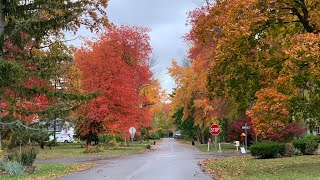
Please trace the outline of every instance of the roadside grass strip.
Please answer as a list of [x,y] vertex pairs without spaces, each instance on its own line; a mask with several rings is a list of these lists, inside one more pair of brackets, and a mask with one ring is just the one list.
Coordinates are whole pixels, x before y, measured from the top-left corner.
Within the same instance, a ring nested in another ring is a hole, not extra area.
[[32,174],[27,174],[11,176],[0,176],[0,180],[50,180],[54,179],[73,173],[85,170],[93,167],[97,165],[96,163],[91,163],[71,164],[50,163],[46,164],[37,164],[36,167],[36,171]]
[[247,180],[266,179],[271,180],[275,179],[279,180],[296,179],[320,179],[320,155],[311,155],[309,156],[298,156],[286,158],[266,159],[256,159],[252,157],[235,157],[220,159],[215,159],[203,161],[201,164],[202,168],[209,173],[216,179],[230,180],[237,179]]
[[108,156],[112,157],[117,156],[122,156],[126,155],[143,153],[145,149],[141,146],[133,147],[122,147],[110,149],[105,149],[101,152],[95,153],[84,153],[84,147],[76,144],[77,145],[61,145],[52,147],[52,149],[47,148],[44,150],[39,149],[37,156],[37,159],[46,159],[67,158],[87,157],[98,156]]

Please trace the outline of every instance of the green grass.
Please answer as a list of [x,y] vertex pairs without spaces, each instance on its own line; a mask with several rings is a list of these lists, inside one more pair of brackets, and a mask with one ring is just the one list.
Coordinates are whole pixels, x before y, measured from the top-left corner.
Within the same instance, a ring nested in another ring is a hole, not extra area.
[[[234,144],[230,143],[220,143],[221,147],[221,151],[224,152],[236,152],[236,148]],[[204,144],[196,143],[195,147],[199,149],[199,150],[204,152],[208,152],[208,144]],[[209,152],[217,152],[218,146],[217,144],[217,149],[215,149],[215,144],[210,144],[209,147]]]
[[64,145],[54,146],[50,151],[50,149],[46,147],[45,150],[43,150],[39,149],[39,153],[37,154],[37,158],[40,159],[44,159],[65,158],[86,157],[95,156],[120,156],[134,154],[140,153],[144,152],[144,146],[138,147],[125,147],[117,149],[106,149],[101,152],[97,153],[84,153],[84,149],[83,145],[77,144],[62,144]]
[[36,169],[35,173],[31,174],[26,174],[18,176],[0,176],[0,180],[12,180],[17,179],[32,180],[36,179],[37,180],[46,180],[55,179],[62,176],[76,172],[84,170],[95,166],[97,164],[92,163],[76,164],[61,164],[51,163],[49,164],[42,164],[36,165]]
[[319,169],[320,165],[320,155],[314,155],[312,156],[299,156],[287,158],[267,159],[255,159],[252,157],[241,157],[220,159],[214,160],[210,160],[208,167],[212,170],[214,175],[218,177],[218,179],[241,179],[245,180],[266,179],[281,179],[285,180],[290,179],[302,179],[306,180],[311,179],[320,179],[320,173]]
[[[221,151],[227,153],[232,152],[236,152],[236,148],[235,144],[231,143],[220,143],[221,147]],[[196,141],[195,143],[195,147],[199,150],[203,152],[208,152],[208,144],[201,144],[200,142]],[[217,150],[215,148],[215,144],[212,144],[212,142],[209,146],[209,152],[217,152]],[[191,141],[183,140],[179,140],[180,142],[191,145]],[[218,150],[218,145],[217,148]],[[239,150],[240,152],[240,147]]]

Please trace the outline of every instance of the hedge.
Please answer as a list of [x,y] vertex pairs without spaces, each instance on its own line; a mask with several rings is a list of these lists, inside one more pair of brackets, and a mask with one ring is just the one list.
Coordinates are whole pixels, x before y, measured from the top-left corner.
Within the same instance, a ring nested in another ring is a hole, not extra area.
[[251,155],[256,157],[265,159],[266,158],[274,158],[280,155],[280,156],[284,156],[285,154],[285,145],[284,143],[268,141],[264,141],[266,142],[259,142],[254,144],[250,147],[250,151]]
[[307,139],[295,140],[294,139],[293,144],[295,148],[300,150],[303,154],[307,155],[311,155],[316,153],[315,152],[317,151],[318,146],[318,142],[314,139],[306,138]]

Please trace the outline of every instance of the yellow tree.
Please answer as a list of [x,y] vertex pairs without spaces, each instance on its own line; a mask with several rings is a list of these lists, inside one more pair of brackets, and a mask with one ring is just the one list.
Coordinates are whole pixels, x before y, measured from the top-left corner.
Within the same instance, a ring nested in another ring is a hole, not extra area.
[[262,136],[262,138],[266,138],[267,135],[272,134],[278,133],[285,128],[286,124],[289,123],[289,111],[287,110],[288,96],[284,95],[273,88],[266,88],[261,90],[256,93],[257,100],[252,109],[248,110],[247,113],[252,120],[252,123],[255,128],[256,134]]
[[320,102],[318,89],[320,84],[317,76],[319,72],[319,61],[320,5],[317,0],[295,0],[297,1],[281,0],[237,0],[231,1],[223,0],[219,0],[213,3],[198,9],[191,13],[190,20],[192,27],[191,34],[191,38],[193,45],[197,44],[198,50],[202,52],[202,58],[208,61],[208,92],[211,97],[221,97],[232,100],[239,104],[238,111],[244,112],[254,104],[257,95],[263,92],[267,88],[275,89],[279,93],[281,93],[287,96],[290,109],[286,109],[289,113],[287,118],[296,117],[296,120],[303,119],[316,120],[320,120],[320,114],[314,110]]

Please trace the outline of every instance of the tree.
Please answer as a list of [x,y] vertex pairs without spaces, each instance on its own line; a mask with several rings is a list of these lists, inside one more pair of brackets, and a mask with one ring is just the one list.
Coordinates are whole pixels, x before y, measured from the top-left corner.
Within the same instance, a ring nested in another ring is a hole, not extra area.
[[252,124],[254,125],[256,133],[263,136],[265,139],[265,134],[272,134],[281,131],[289,121],[289,113],[288,108],[285,103],[288,101],[288,97],[283,94],[272,88],[267,88],[260,91],[256,93],[258,98],[252,109],[247,111],[248,116],[252,118]]
[[78,50],[75,55],[76,67],[80,69],[81,73],[81,88],[85,93],[100,92],[99,96],[88,103],[80,111],[81,117],[78,126],[78,132],[82,135],[94,135],[106,133],[111,133],[120,135],[127,132],[132,125],[138,129],[142,126],[148,126],[150,123],[150,114],[147,112],[149,107],[143,105],[149,103],[147,98],[139,94],[142,87],[151,82],[151,73],[148,65],[151,48],[149,42],[148,29],[138,27],[120,26],[108,27],[105,32],[100,34],[96,42],[87,42],[86,46]]
[[64,44],[65,40],[63,31],[69,31],[76,32],[81,25],[85,26],[93,31],[98,31],[103,26],[107,25],[107,19],[105,15],[104,9],[107,5],[107,0],[101,0],[86,1],[60,0],[36,1],[30,0],[16,0],[12,1],[1,1],[0,4],[0,92],[0,119],[2,123],[7,122],[20,121],[29,123],[40,118],[49,118],[49,114],[55,114],[75,109],[67,104],[71,101],[76,102],[86,99],[90,97],[77,94],[69,94],[61,92],[55,92],[51,84],[51,80],[55,79],[65,72],[61,67],[72,59],[72,54],[68,47]]
[[[282,107],[286,106],[285,118],[280,120],[274,118],[274,123],[284,120],[288,122],[304,120],[311,128],[320,118],[318,113],[314,111],[319,103],[319,82],[317,77],[319,70],[319,59],[320,7],[319,3],[315,0],[308,1],[304,0],[290,1],[261,1],[255,0],[251,1],[239,0],[231,1],[219,0],[197,9],[190,13],[189,23],[193,26],[187,38],[191,43],[193,53],[208,62],[207,75],[208,95],[212,99],[221,97],[235,102],[238,114],[241,114],[252,107],[258,108],[258,104],[262,105],[262,101],[257,96],[262,94],[271,89],[279,95],[284,96],[288,99],[280,102]],[[259,118],[257,113],[252,118]],[[274,105],[269,104],[269,109]]]
[[231,141],[237,141],[241,140],[241,134],[245,132],[245,130],[241,127],[246,125],[250,127],[250,128],[247,132],[248,141],[252,141],[255,140],[255,128],[252,124],[249,117],[247,116],[246,115],[243,119],[239,119],[232,121],[230,125],[229,124],[228,133],[228,140]]

